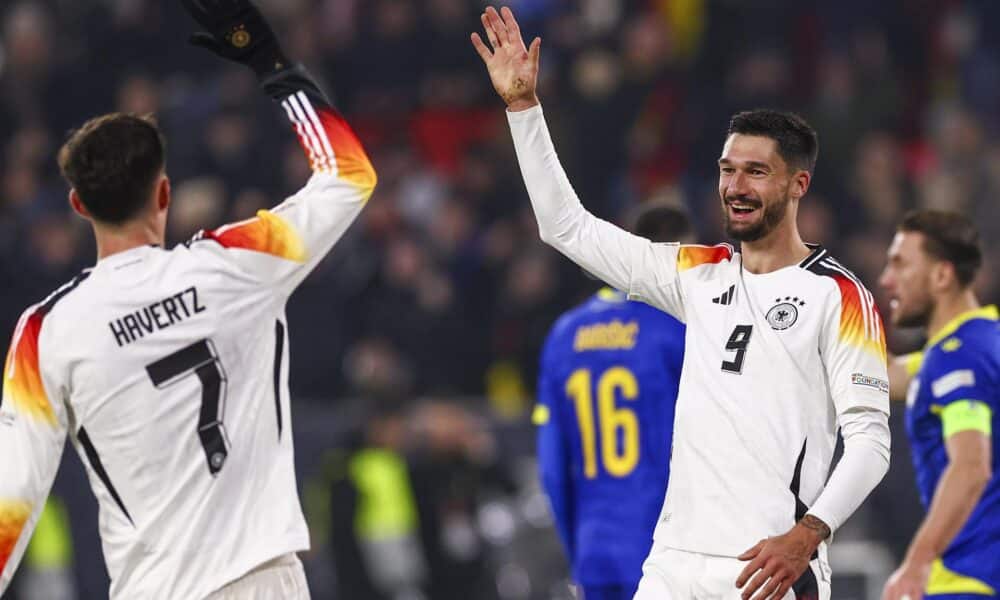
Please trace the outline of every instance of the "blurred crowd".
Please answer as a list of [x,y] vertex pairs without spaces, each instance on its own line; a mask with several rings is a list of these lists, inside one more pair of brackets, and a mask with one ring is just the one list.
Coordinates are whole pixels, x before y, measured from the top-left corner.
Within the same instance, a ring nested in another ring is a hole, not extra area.
[[[820,159],[811,191],[801,206],[800,225],[806,239],[824,244],[874,290],[896,222],[906,210],[918,207],[955,208],[976,216],[989,256],[977,288],[985,302],[1000,300],[1000,202],[1000,4],[992,0],[843,0],[814,3],[778,0],[510,0],[527,36],[543,36],[541,96],[563,163],[586,206],[603,218],[619,222],[642,201],[669,201],[689,208],[703,242],[723,241],[715,167],[729,115],[744,108],[771,107],[800,111],[820,133]],[[530,406],[541,342],[557,315],[594,291],[598,285],[539,241],[510,141],[502,108],[468,39],[484,3],[472,0],[261,0],[291,56],[308,65],[358,132],[379,173],[379,187],[357,223],[289,303],[293,393],[303,401],[365,397],[384,408],[411,397],[470,397],[463,409],[517,421]],[[185,44],[193,26],[177,2],[154,0],[3,0],[0,11],[0,330],[12,331],[19,313],[94,261],[95,250],[85,223],[70,213],[54,157],[67,132],[92,116],[113,110],[155,114],[168,137],[168,170],[175,194],[167,238],[172,245],[205,228],[251,216],[300,188],[310,173],[281,110],[257,92],[252,75]],[[360,440],[394,440],[392,420],[358,419]],[[891,503],[885,500],[887,521],[874,520],[895,548],[911,531],[893,525]],[[890,349],[902,353],[922,342],[908,332],[892,332]],[[905,470],[888,485],[893,494],[909,476]]]
[[[689,206],[704,241],[721,241],[715,165],[728,116],[741,108],[769,106],[798,110],[820,131],[820,164],[801,218],[805,238],[826,244],[873,287],[896,221],[909,207],[954,207],[976,215],[995,257],[1000,220],[992,217],[1000,190],[1000,37],[985,26],[1000,21],[1000,6],[988,0],[807,3],[773,0],[750,3],[733,0],[520,0],[512,2],[527,32],[544,37],[542,96],[564,163],[588,208],[613,221],[637,203],[659,198]],[[553,317],[594,288],[576,269],[539,244],[498,101],[467,38],[478,23],[479,3],[468,0],[265,0],[291,55],[311,67],[358,130],[380,174],[380,186],[356,227],[298,293],[290,308],[294,352],[292,387],[302,396],[325,398],[352,394],[353,358],[368,344],[388,344],[404,357],[403,384],[414,394],[486,394],[504,410],[517,412],[533,387],[539,345]],[[53,156],[68,130],[93,115],[112,110],[154,113],[167,133],[175,202],[168,231],[173,244],[201,229],[249,216],[301,187],[309,172],[279,110],[257,93],[252,76],[184,44],[192,25],[177,4],[149,0],[15,0],[4,2],[0,67],[0,269],[4,282],[0,321],[9,331],[19,311],[95,260],[85,225],[70,214]],[[980,287],[993,298],[999,282],[988,269]]]

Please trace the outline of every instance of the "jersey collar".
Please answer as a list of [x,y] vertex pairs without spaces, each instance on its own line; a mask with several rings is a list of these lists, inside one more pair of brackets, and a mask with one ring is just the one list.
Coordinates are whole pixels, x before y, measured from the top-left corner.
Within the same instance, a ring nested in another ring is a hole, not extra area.
[[826,250],[822,245],[813,243],[805,242],[805,244],[811,251],[809,255],[798,264],[799,268],[807,269],[815,263],[826,254]]
[[929,349],[953,334],[963,325],[971,320],[980,319],[995,321],[1000,320],[1000,313],[996,305],[991,305],[967,311],[958,315],[937,332],[928,342],[925,346],[925,350]]

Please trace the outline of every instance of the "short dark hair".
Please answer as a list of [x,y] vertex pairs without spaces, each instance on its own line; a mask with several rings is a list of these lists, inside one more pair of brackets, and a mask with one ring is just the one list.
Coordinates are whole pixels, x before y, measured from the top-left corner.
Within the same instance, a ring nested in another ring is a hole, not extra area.
[[627,218],[629,230],[636,235],[640,236],[655,242],[674,242],[693,235],[693,230],[687,213],[681,206],[659,202],[646,202],[635,208]]
[[732,115],[726,137],[737,134],[767,137],[776,141],[778,148],[778,153],[787,164],[795,168],[813,173],[817,161],[819,146],[817,133],[802,117],[794,113],[763,109],[749,110]]
[[944,210],[915,210],[905,214],[899,226],[899,231],[920,233],[924,235],[923,251],[936,259],[947,261],[955,266],[955,276],[962,287],[969,287],[983,263],[983,249],[979,242],[979,232],[969,219],[960,213]]
[[165,141],[152,116],[113,113],[91,119],[78,129],[70,133],[58,156],[59,167],[64,177],[76,191],[85,207],[97,221],[119,226],[137,215],[148,200],[159,175],[165,167]]
[[979,234],[972,222],[965,216],[954,211],[925,210],[912,211],[906,214],[897,229],[902,232],[918,232],[924,235],[923,250],[929,255],[936,259],[952,263],[958,280],[962,287],[967,287],[972,283],[983,260]]

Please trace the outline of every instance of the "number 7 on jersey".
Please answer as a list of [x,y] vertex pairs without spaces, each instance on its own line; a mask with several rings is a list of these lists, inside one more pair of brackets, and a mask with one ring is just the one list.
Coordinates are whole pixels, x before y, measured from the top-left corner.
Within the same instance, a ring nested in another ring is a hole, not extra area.
[[214,476],[222,469],[228,456],[228,443],[223,422],[227,379],[220,360],[211,341],[204,339],[150,364],[145,368],[157,389],[164,389],[191,375],[196,375],[202,384],[202,399],[197,431],[205,453],[210,473]]

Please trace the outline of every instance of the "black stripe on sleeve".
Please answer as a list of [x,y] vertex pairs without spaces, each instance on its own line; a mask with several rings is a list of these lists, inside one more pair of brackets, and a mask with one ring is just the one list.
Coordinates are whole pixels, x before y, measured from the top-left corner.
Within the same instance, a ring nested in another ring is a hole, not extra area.
[[278,436],[279,442],[281,438],[283,426],[281,399],[281,370],[283,357],[285,330],[285,326],[280,320],[276,320],[275,333],[275,351],[273,375],[275,405],[277,418]]
[[131,524],[135,526],[134,522],[111,481],[96,450],[85,429],[81,427],[78,433],[77,437],[84,449],[87,458],[91,467],[101,480],[119,507],[128,519]]

